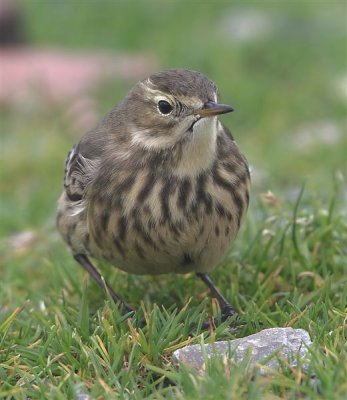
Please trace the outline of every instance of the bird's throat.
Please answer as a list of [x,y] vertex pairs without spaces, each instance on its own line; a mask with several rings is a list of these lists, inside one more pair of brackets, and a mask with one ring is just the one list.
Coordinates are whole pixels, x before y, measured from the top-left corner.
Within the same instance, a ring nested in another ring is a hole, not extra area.
[[177,166],[176,174],[181,175],[197,175],[202,171],[208,169],[211,165],[215,157],[216,149],[216,144],[218,128],[218,120],[215,118],[204,118],[195,123],[192,132],[189,132],[189,137],[182,148],[182,154]]

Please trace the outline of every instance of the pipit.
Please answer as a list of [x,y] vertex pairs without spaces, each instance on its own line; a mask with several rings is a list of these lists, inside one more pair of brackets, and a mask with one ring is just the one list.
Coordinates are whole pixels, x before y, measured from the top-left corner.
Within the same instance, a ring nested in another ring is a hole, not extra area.
[[215,286],[208,275],[220,262],[228,251],[238,232],[248,207],[250,178],[247,162],[226,126],[217,119],[218,115],[234,111],[231,106],[219,103],[216,85],[200,72],[183,69],[173,69],[155,73],[135,86],[124,99],[75,145],[68,155],[65,166],[64,191],[59,201],[57,220],[58,229],[74,257],[102,288],[106,289],[115,301],[120,304],[125,312],[132,310],[110,287],[90,261],[89,257],[106,261],[127,272],[137,274],[196,273],[207,285],[220,304],[224,318],[235,313],[233,308]]

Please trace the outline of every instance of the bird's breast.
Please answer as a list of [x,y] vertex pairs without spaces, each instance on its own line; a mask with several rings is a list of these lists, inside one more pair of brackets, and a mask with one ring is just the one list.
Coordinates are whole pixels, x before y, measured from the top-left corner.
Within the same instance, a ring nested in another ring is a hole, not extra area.
[[237,233],[248,204],[249,175],[247,165],[235,164],[233,168],[216,163],[211,168],[193,176],[189,175],[179,176],[173,173],[165,174],[147,169],[139,171],[123,171],[112,187],[108,187],[105,196],[96,195],[91,197],[88,209],[88,226],[94,243],[92,252],[95,257],[104,259],[129,272],[140,274],[183,273],[194,271],[208,271],[214,268],[226,253]]

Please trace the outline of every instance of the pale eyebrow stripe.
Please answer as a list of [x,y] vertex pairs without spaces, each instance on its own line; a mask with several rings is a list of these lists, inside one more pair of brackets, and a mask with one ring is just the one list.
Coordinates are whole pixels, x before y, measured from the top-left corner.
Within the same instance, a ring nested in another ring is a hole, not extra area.
[[178,96],[176,97],[169,93],[165,93],[157,89],[154,89],[148,86],[145,82],[148,82],[153,86],[153,83],[148,79],[144,82],[141,82],[141,84],[144,88],[145,91],[152,94],[155,101],[164,100],[166,100],[174,104],[177,101],[189,107],[196,108],[202,107],[203,103],[198,97],[194,96],[195,97],[183,96]]

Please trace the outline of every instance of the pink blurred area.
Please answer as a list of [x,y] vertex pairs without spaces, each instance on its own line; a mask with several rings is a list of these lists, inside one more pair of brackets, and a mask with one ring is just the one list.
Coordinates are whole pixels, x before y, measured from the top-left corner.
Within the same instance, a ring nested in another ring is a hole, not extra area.
[[154,69],[155,61],[150,57],[143,55],[128,55],[96,51],[84,52],[72,52],[59,49],[40,49],[20,47],[0,48],[0,104],[9,105],[19,102],[27,101],[33,96],[37,100],[65,103],[84,96],[97,85],[109,79],[118,79],[135,80],[145,76]]
[[[42,109],[60,110],[64,112],[67,119],[77,130],[89,129],[98,119],[97,110],[95,103],[95,89],[108,86],[110,82],[116,82],[129,81],[129,87],[155,70],[157,63],[152,55],[137,53],[123,53],[111,50],[91,49],[87,51],[69,50],[56,47],[41,48],[36,46],[32,46],[26,32],[26,21],[20,3],[14,0],[0,0],[0,110],[14,110],[19,119],[24,114]],[[124,94],[115,95],[115,101]]]

